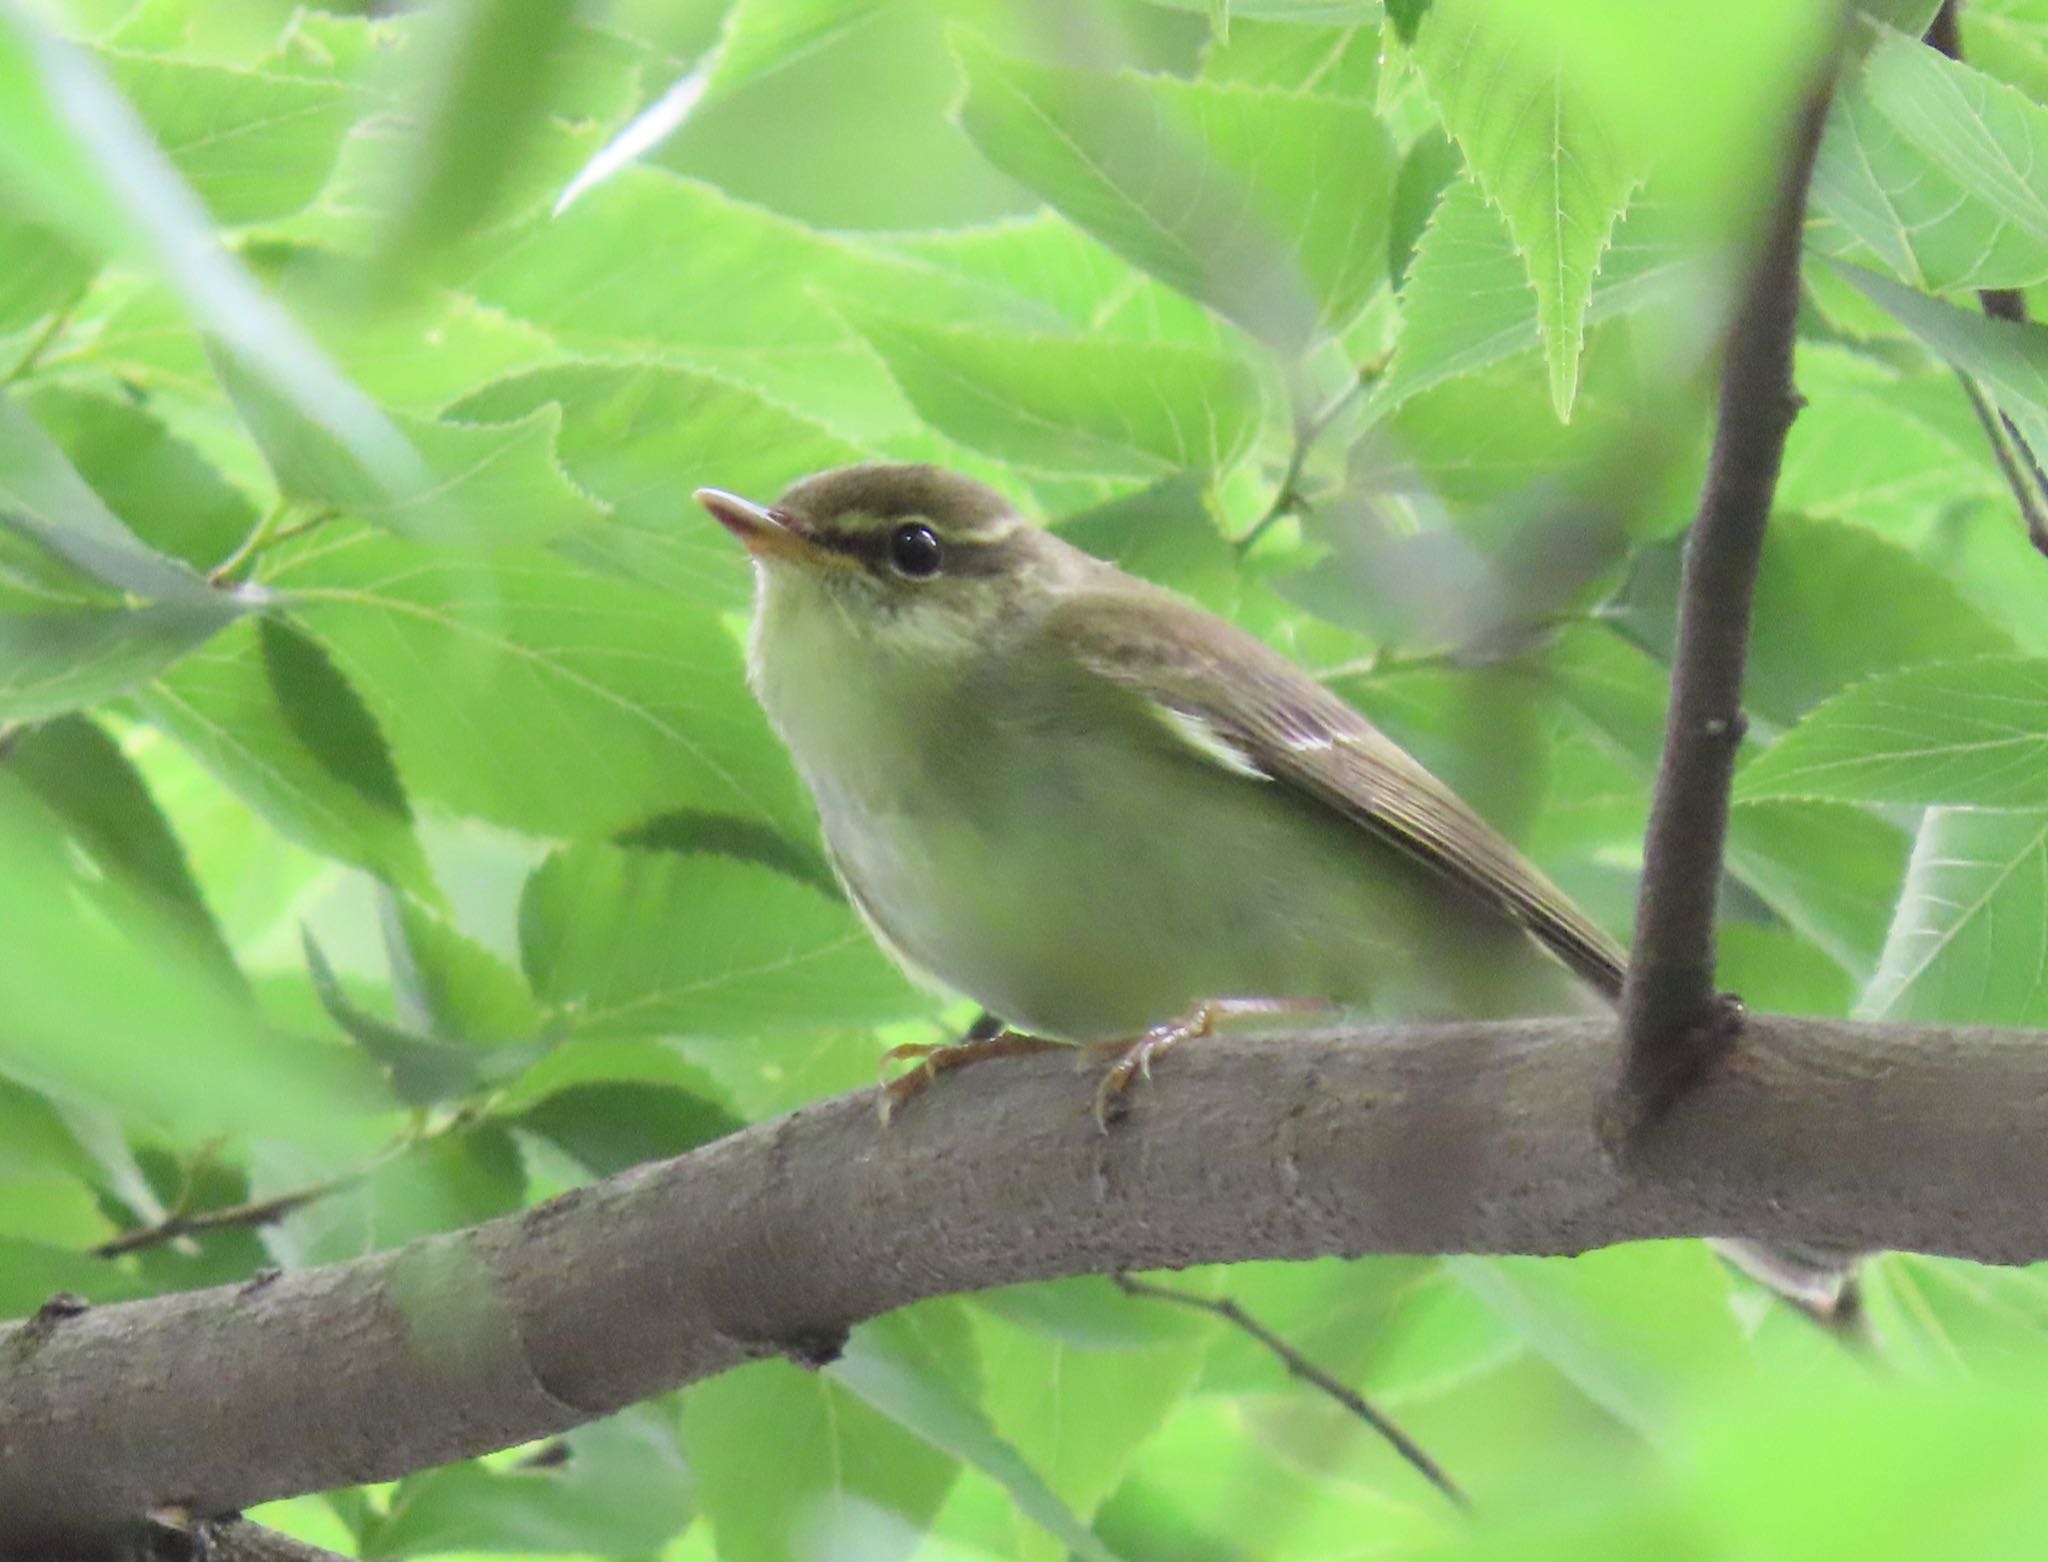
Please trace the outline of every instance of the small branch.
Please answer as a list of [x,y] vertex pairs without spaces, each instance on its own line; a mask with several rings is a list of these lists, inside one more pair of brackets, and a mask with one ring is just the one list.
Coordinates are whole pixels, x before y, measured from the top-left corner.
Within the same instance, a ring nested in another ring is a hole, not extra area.
[[1455,1505],[1470,1510],[1470,1499],[1441,1466],[1392,1421],[1359,1394],[1312,1363],[1291,1344],[1256,1321],[1234,1299],[1209,1297],[1140,1279],[1122,1271],[1109,1276],[1117,1287],[1131,1296],[1166,1301],[1210,1313],[1237,1327],[1276,1356],[1291,1375],[1313,1386],[1380,1434],[1398,1454]]
[[[2031,450],[2006,417],[1994,409],[1974,380],[1958,369],[1957,376],[1973,412],[1985,434],[1996,461],[2019,508],[2030,544],[2048,556],[2048,509],[2043,508],[2043,496],[2048,490],[2038,465],[2033,460]],[[2022,472],[2018,450],[2026,453],[2030,471]]]
[[302,1208],[360,1179],[359,1173],[271,1198],[196,1212],[174,1211],[154,1224],[127,1232],[90,1249],[94,1257],[109,1259],[158,1246],[182,1237],[241,1227],[258,1227],[278,1222]]
[[182,1509],[162,1509],[150,1515],[151,1530],[146,1553],[150,1562],[354,1562],[350,1558],[250,1522],[236,1514],[214,1519],[194,1519]]
[[1296,426],[1294,442],[1287,463],[1268,508],[1234,543],[1240,554],[1248,552],[1265,533],[1282,519],[1306,509],[1307,499],[1299,487],[1307,462],[1319,438],[1361,392],[1377,380],[1384,368],[1383,362],[1377,361],[1362,366],[1349,384],[1321,410],[1303,417]]
[[1623,1142],[1706,1073],[1734,1040],[1740,1007],[1717,1002],[1715,924],[1735,755],[1745,727],[1741,696],[1755,587],[1764,535],[1787,436],[1799,403],[1791,380],[1806,194],[1831,96],[1830,75],[1804,102],[1761,249],[1730,329],[1722,372],[1715,438],[1700,508],[1686,543],[1670,706],[1646,843],[1633,956],[1622,998],[1627,1057],[1611,1123]]
[[82,301],[90,287],[90,280],[76,288],[57,309],[53,311],[13,365],[0,378],[0,387],[14,384],[33,373],[51,346],[70,322],[78,305]]

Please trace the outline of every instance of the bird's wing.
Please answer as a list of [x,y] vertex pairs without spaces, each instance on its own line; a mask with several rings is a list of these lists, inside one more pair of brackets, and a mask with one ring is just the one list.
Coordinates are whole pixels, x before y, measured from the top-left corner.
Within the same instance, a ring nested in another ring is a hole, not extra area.
[[1343,817],[1436,871],[1518,924],[1582,978],[1611,999],[1620,992],[1627,961],[1626,951],[1462,800],[1351,707],[1262,643],[1165,593],[1131,593],[1114,614],[1056,609],[1044,627],[1078,667],[1145,701],[1181,739],[1216,763],[1299,789]]

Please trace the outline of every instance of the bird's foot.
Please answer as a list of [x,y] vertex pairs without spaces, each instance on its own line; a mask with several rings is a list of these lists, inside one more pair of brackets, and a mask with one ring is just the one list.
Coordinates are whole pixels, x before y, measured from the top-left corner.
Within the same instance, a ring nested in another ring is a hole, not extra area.
[[1119,1039],[1089,1046],[1088,1055],[1109,1065],[1095,1093],[1093,1114],[1098,1127],[1104,1132],[1127,1110],[1126,1091],[1140,1077],[1149,1080],[1153,1061],[1184,1042],[1211,1034],[1220,1023],[1243,1017],[1296,1013],[1326,1013],[1334,1006],[1322,1000],[1301,998],[1222,998],[1203,1001],[1173,1020],[1152,1027],[1133,1040]]
[[910,1061],[913,1066],[901,1073],[883,1079],[878,1087],[877,1106],[881,1121],[886,1127],[896,1109],[926,1091],[940,1074],[994,1058],[1028,1055],[1062,1048],[1067,1044],[998,1027],[985,1032],[978,1026],[957,1042],[928,1044],[916,1043],[895,1046],[883,1054],[878,1064],[884,1075],[894,1065]]

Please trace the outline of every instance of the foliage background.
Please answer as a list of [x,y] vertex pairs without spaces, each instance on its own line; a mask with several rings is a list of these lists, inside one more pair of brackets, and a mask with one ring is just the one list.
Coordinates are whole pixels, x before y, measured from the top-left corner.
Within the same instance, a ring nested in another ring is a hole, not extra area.
[[[686,496],[705,482],[766,498],[806,471],[867,456],[932,459],[989,477],[1088,546],[1237,618],[1327,678],[1475,801],[1614,928],[1625,932],[1663,700],[1676,545],[1701,476],[1715,330],[1793,101],[1829,32],[1820,4],[1309,0],[614,0],[607,6],[456,0],[393,16],[244,0],[0,2],[0,681],[0,1317],[63,1289],[108,1301],[333,1260],[482,1219],[870,1078],[879,1050],[959,1023],[888,968],[831,886],[800,791],[743,687],[744,564]],[[1373,1437],[1234,1333],[1083,1280],[925,1305],[867,1327],[828,1372],[761,1363],[571,1436],[565,1460],[523,1451],[255,1515],[364,1557],[475,1550],[667,1558],[2034,1555],[2048,1296],[2037,1274],[1896,1256],[1870,1266],[1870,1348],[1848,1350],[1676,1242],[1557,1260],[1381,1258],[1201,1274],[1394,1414],[1476,1497],[1467,1523]],[[1795,427],[1765,565],[1726,899],[1725,980],[1758,1006],[1804,1012],[2048,1025],[2048,584],[1957,369],[2039,450],[2048,438],[2048,335],[1975,315],[1969,291],[2048,281],[2048,3],[1975,0],[1959,65],[1917,43],[1932,6],[1889,0],[1862,18],[1816,180]],[[225,1223],[102,1257],[104,1244],[222,1211]],[[600,153],[687,109],[635,162]]]

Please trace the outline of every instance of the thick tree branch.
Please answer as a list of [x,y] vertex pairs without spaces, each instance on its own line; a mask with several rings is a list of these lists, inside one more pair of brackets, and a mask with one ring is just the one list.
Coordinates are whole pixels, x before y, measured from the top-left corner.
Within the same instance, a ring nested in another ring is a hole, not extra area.
[[1059,1055],[1000,1060],[940,1084],[880,1128],[869,1092],[842,1097],[488,1224],[356,1261],[223,1288],[80,1311],[60,1307],[0,1332],[0,1554],[52,1538],[75,1550],[91,1531],[170,1504],[203,1515],[400,1473],[559,1432],[653,1393],[777,1352],[820,1361],[852,1324],[923,1297],[1077,1273],[1378,1251],[1566,1253],[1617,1241],[1693,1233],[1919,1250],[2018,1263],[2048,1254],[2048,1036],[1991,1030],[1907,1028],[1761,1017],[1624,1169],[1606,1153],[1593,1124],[1621,1057],[1612,1026],[1592,1019],[1430,1026],[1205,1041],[1181,1050],[1135,1093],[1127,1122],[1103,1136],[1088,1110],[1096,1078]]
[[1717,1002],[1715,923],[1735,756],[1745,725],[1741,697],[1754,593],[1765,530],[1788,432],[1799,404],[1791,377],[1806,195],[1831,96],[1832,70],[1804,104],[1762,245],[1728,336],[1709,469],[1699,510],[1686,543],[1670,707],[1647,835],[1632,961],[1621,1004],[1628,1051],[1613,1121],[1624,1138],[1702,1076],[1731,1044],[1739,1010]]

